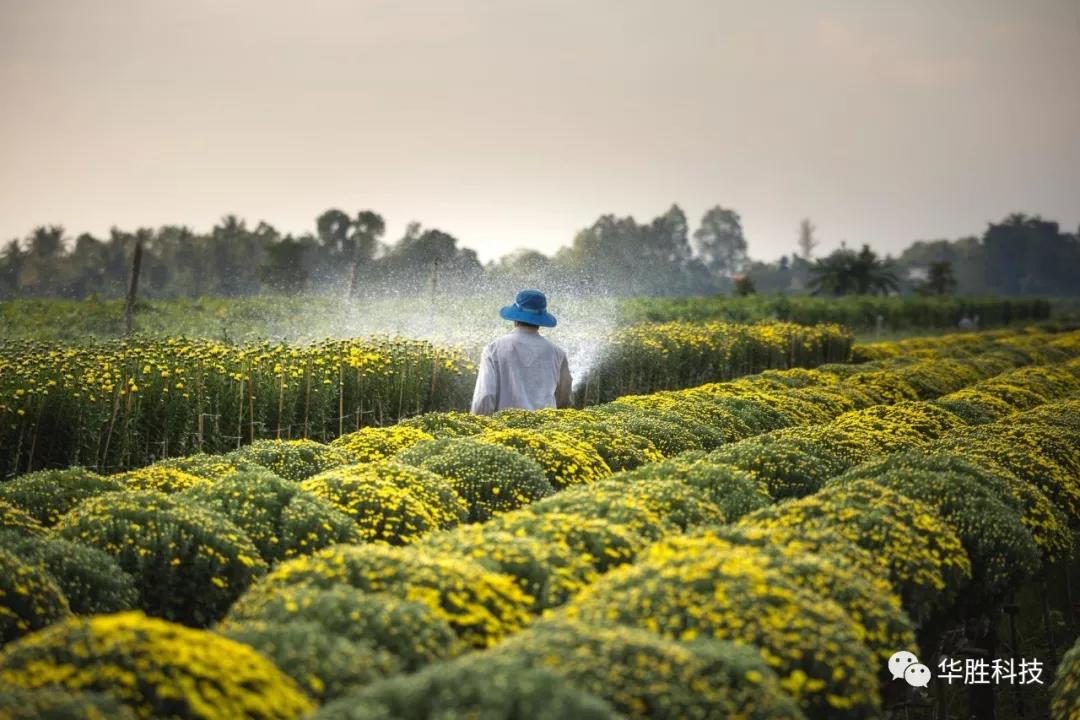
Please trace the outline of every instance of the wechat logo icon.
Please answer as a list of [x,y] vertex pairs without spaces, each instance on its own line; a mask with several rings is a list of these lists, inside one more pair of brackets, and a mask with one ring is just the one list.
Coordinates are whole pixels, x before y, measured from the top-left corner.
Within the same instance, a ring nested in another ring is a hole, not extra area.
[[888,661],[888,666],[893,680],[904,679],[911,687],[927,687],[931,678],[931,672],[928,666],[919,663],[917,656],[907,651],[900,651],[893,654]]

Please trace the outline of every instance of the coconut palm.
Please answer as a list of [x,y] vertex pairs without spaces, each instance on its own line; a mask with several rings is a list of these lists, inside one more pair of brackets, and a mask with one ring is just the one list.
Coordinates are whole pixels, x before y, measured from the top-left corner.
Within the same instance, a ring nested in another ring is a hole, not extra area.
[[825,258],[817,260],[811,271],[813,278],[808,285],[814,294],[829,294],[835,296],[854,294],[885,294],[899,290],[899,283],[889,261],[880,259],[868,245],[864,244],[858,253],[844,247],[835,251]]

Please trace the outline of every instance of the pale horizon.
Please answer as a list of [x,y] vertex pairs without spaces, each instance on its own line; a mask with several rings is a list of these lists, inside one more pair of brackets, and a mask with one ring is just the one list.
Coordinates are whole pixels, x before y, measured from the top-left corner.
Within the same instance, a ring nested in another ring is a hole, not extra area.
[[1067,1],[884,4],[771,2],[748,7],[708,2],[490,2],[436,3],[349,2],[81,2],[0,0],[0,92],[6,111],[0,122],[0,240],[22,238],[38,225],[62,224],[70,235],[176,224],[206,231],[226,213],[268,222],[284,233],[313,232],[315,216],[329,208],[377,210],[388,222],[386,241],[397,240],[410,220],[449,232],[487,261],[523,246],[551,254],[606,212],[646,222],[678,202],[694,228],[705,209],[719,203],[740,213],[752,257],[771,260],[795,250],[800,219],[810,217],[818,227],[822,254],[846,242],[894,254],[916,240],[970,236],[1015,210],[1041,215],[1074,232],[1080,222],[1080,3]]

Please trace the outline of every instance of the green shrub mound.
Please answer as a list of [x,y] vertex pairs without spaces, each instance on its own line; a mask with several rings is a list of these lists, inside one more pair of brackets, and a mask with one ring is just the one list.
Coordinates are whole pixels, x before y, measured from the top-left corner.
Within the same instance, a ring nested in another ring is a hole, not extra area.
[[1064,513],[1052,503],[1038,487],[1021,479],[988,458],[966,458],[959,453],[930,448],[895,454],[882,459],[862,464],[851,472],[868,477],[892,471],[906,471],[913,470],[944,474],[948,476],[964,476],[989,491],[996,497],[1020,514],[1022,523],[1031,533],[1045,561],[1053,562],[1072,555],[1074,540]]
[[54,530],[63,539],[102,549],[114,558],[123,570],[133,576],[139,592],[139,606],[149,614],[195,626],[204,626],[221,618],[231,603],[267,568],[258,550],[244,532],[222,516],[194,503],[151,492],[124,492],[106,494],[86,501],[63,517]]
[[54,579],[44,568],[21,557],[8,549],[0,547],[0,645],[36,630],[67,616],[70,612],[67,600]]
[[566,433],[591,445],[613,472],[635,468],[641,465],[662,459],[663,455],[650,440],[642,436],[629,432],[610,421],[606,421],[600,416],[588,416],[584,419],[558,418],[546,423],[540,428]]
[[207,487],[211,486],[211,481],[206,478],[173,468],[156,465],[152,465],[109,476],[123,483],[124,489],[131,491],[154,491],[172,495],[195,487]]
[[651,632],[625,627],[597,627],[561,617],[540,622],[488,652],[492,660],[519,662],[529,667],[542,667],[557,673],[572,685],[603,699],[625,717],[679,720],[686,718],[743,718],[747,720],[794,720],[804,716],[780,687],[776,674],[764,663],[756,649],[704,638],[687,644],[669,640]]
[[1001,422],[964,428],[946,436],[935,447],[952,452],[975,462],[986,461],[997,465],[1012,473],[1021,480],[1039,488],[1075,525],[1080,517],[1080,458],[1073,433],[1049,425],[1006,420]]
[[593,446],[566,433],[549,429],[541,431],[522,429],[510,429],[487,431],[475,439],[501,445],[532,459],[540,465],[552,486],[557,489],[578,485],[591,484],[611,475],[611,470]]
[[779,410],[764,402],[746,397],[722,396],[713,396],[712,399],[720,406],[730,412],[744,424],[749,430],[748,437],[790,426],[793,422]]
[[494,530],[536,538],[567,547],[588,561],[598,573],[605,573],[611,568],[630,562],[650,541],[626,526],[601,518],[556,511],[551,508],[541,508],[535,511],[533,507],[494,518],[488,525]]
[[678,392],[660,392],[649,395],[623,396],[603,407],[604,412],[624,413],[627,409],[639,416],[643,413],[650,417],[678,425],[684,428],[694,437],[701,448],[706,450],[747,437],[751,434],[749,427],[737,416],[712,399],[705,396]]
[[45,527],[26,511],[7,501],[0,499],[0,529],[13,531],[26,535],[43,535],[46,531]]
[[448,438],[419,443],[396,456],[399,461],[419,467],[445,477],[453,489],[467,502],[469,509],[468,520],[474,522],[487,520],[498,513],[512,510],[554,493],[554,489],[546,477],[542,468],[533,460],[505,447],[466,438]]
[[436,412],[427,413],[402,420],[397,425],[415,428],[425,432],[437,439],[444,438],[465,437],[478,434],[488,429],[498,428],[501,424],[497,419],[456,411]]
[[1050,688],[1050,711],[1052,720],[1075,720],[1080,714],[1080,639],[1064,655],[1057,668],[1054,675],[1054,680]]
[[720,449],[708,455],[709,462],[730,465],[751,473],[765,483],[769,495],[777,499],[806,496],[819,490],[827,479],[845,470],[845,463],[827,448],[805,437],[779,431],[747,439]]
[[797,703],[808,718],[826,720],[875,717],[880,704],[874,655],[859,639],[846,612],[833,601],[803,587],[772,566],[763,552],[754,547],[709,545],[708,552],[686,552],[686,543],[677,538],[656,543],[635,564],[614,570],[575,598],[568,607],[568,614],[589,625],[619,624],[649,630],[677,640],[690,641],[703,636],[758,648],[763,660],[780,676],[780,685]]
[[224,459],[232,463],[249,463],[259,465],[288,480],[298,482],[329,469],[352,462],[352,458],[344,450],[310,440],[258,440],[226,455]]
[[293,621],[283,626],[254,620],[232,624],[220,631],[223,636],[252,647],[292,679],[310,697],[320,703],[324,703],[377,680],[396,674],[401,668],[393,656],[372,646],[352,641],[331,633],[316,623],[303,621]]
[[644,437],[650,441],[665,458],[690,450],[701,450],[705,447],[700,436],[695,434],[683,421],[674,422],[643,410],[626,405],[619,406],[613,403],[597,407],[597,411],[620,430]]
[[5,686],[0,686],[0,718],[7,720],[137,720],[137,716],[132,710],[115,699],[101,693],[85,691],[71,691],[58,687],[44,687],[33,689]]
[[163,460],[154,464],[158,467],[169,468],[178,470],[214,481],[222,479],[237,472],[257,470],[266,470],[262,466],[254,462],[242,461],[234,456],[201,453]]
[[282,587],[271,593],[252,592],[241,597],[233,606],[219,628],[225,630],[251,622],[264,622],[272,626],[284,626],[294,622],[315,624],[327,633],[356,643],[373,646],[395,657],[404,670],[412,672],[432,662],[452,656],[463,649],[450,625],[424,603],[402,599],[389,594],[360,592],[348,585],[334,584],[324,587],[312,584],[300,584]]
[[707,453],[700,451],[690,451],[657,463],[650,464],[631,471],[617,474],[611,479],[629,483],[647,480],[676,480],[700,491],[706,499],[719,509],[725,523],[733,522],[748,513],[771,504],[772,500],[766,484],[753,473],[725,463],[713,462]]
[[879,405],[841,415],[835,422],[836,427],[843,429],[849,428],[855,431],[863,431],[868,427],[902,437],[905,441],[915,445],[939,438],[946,433],[963,425],[962,420],[950,411],[927,402],[915,402],[905,401],[890,405]]
[[105,493],[123,489],[123,483],[111,478],[107,478],[84,468],[73,467],[62,470],[44,470],[22,475],[0,485],[0,499],[23,510],[45,527],[52,527],[60,517],[84,499]]
[[23,536],[11,531],[0,531],[0,546],[14,553],[27,562],[44,567],[67,599],[71,611],[78,614],[96,614],[116,612],[133,608],[139,599],[133,576],[123,571],[115,560],[102,550],[53,537]]
[[261,557],[269,564],[291,557],[310,553],[333,544],[359,542],[361,537],[354,523],[330,503],[303,490],[295,483],[261,469],[236,472],[216,481],[208,487],[194,487],[181,494],[182,499],[197,503],[226,518],[242,530],[257,548]]
[[969,476],[938,471],[899,469],[877,472],[857,468],[829,482],[839,487],[854,479],[870,480],[932,507],[957,533],[972,563],[971,598],[984,601],[998,599],[1034,575],[1041,565],[1038,547],[1030,531],[1024,526],[1020,514],[988,488]]
[[69,619],[23,638],[5,647],[0,654],[0,682],[32,690],[56,685],[74,691],[101,692],[123,703],[139,717],[211,720],[295,720],[314,708],[290,678],[250,647],[207,631],[193,629],[133,612]]
[[523,591],[534,599],[532,611],[537,613],[563,604],[594,579],[596,574],[588,556],[575,552],[566,544],[522,534],[514,534],[481,524],[471,524],[450,531],[429,535],[421,541],[420,545],[440,554],[465,557],[489,569],[515,578]]
[[960,539],[950,525],[941,518],[933,507],[867,480],[853,480],[841,486],[829,486],[811,496],[785,502],[754,512],[740,520],[740,525],[808,531],[832,530],[871,553],[879,564],[887,569],[890,581],[909,615],[918,625],[949,606],[971,578],[971,565]]
[[432,435],[417,428],[398,424],[384,427],[365,427],[337,438],[330,443],[333,447],[346,451],[354,463],[366,463],[384,460],[419,442],[433,439]]
[[599,487],[574,488],[559,493],[534,504],[522,512],[527,515],[563,514],[603,520],[614,526],[623,528],[642,538],[656,540],[676,530],[676,526],[661,515],[661,511],[642,494],[632,495],[628,490],[624,493],[622,483],[612,482]]
[[305,480],[300,487],[337,508],[353,521],[363,542],[379,542],[394,545],[410,544],[431,531],[456,525],[468,516],[468,507],[446,479],[427,470],[392,461],[383,461],[335,468]]
[[1010,405],[997,397],[968,388],[934,400],[934,404],[956,415],[967,425],[980,425],[995,422],[1012,413],[1013,409]]
[[879,663],[886,664],[893,653],[902,649],[917,652],[913,626],[887,579],[881,574],[862,572],[857,564],[847,564],[845,555],[821,549],[815,552],[809,550],[806,541],[796,535],[752,528],[722,527],[703,530],[684,538],[673,539],[672,544],[682,552],[702,554],[727,551],[735,546],[748,546],[758,549],[770,567],[805,589],[837,603],[850,618],[855,636],[877,656]]
[[[692,527],[726,522],[722,510],[708,500],[705,493],[676,479],[652,478],[628,482],[621,476],[615,476],[610,479],[588,487],[572,488],[542,502],[538,512],[565,512],[606,519],[614,523],[624,525],[649,539],[656,539],[676,529],[682,531]],[[642,508],[649,514],[641,513]]]
[[387,679],[371,685],[325,706],[313,716],[313,720],[385,720],[389,718],[415,720],[446,720],[472,718],[492,720],[617,720],[620,716],[603,701],[576,688],[554,673],[544,668],[531,668],[515,662],[494,662],[484,653],[474,653],[449,662],[434,665],[414,675]]
[[334,546],[311,556],[293,559],[282,563],[250,591],[252,603],[262,603],[264,598],[293,585],[308,583],[320,587],[342,584],[367,593],[385,592],[423,603],[440,619],[446,621],[463,641],[477,647],[484,647],[527,625],[530,619],[528,610],[533,602],[510,577],[489,571],[466,559],[440,556],[411,547],[396,548],[380,545]]

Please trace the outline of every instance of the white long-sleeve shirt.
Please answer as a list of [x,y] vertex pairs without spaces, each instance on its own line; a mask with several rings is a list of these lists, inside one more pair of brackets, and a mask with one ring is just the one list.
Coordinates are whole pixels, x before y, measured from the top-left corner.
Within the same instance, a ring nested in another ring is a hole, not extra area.
[[499,410],[513,408],[532,410],[555,407],[569,407],[572,403],[572,382],[566,352],[539,334],[536,329],[518,326],[510,333],[488,344],[482,352],[471,408],[472,414],[489,415]]

